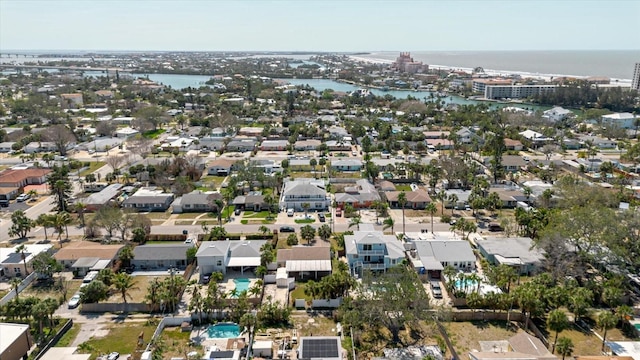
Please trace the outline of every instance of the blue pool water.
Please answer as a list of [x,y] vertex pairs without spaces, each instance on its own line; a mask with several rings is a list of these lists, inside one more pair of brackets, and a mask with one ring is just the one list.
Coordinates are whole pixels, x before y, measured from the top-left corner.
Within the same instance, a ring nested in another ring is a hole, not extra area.
[[209,326],[207,330],[207,334],[209,338],[237,338],[240,334],[240,328],[238,324],[232,323],[220,323],[213,325]]
[[636,330],[640,331],[640,324],[639,323],[635,323],[637,324],[634,324],[634,326],[636,329]]
[[239,279],[234,279],[235,287],[236,291],[237,289],[238,294],[242,292],[243,291],[248,291],[251,280],[247,278],[237,278]]
[[458,290],[465,290],[465,286],[467,290],[474,290],[477,288],[477,284],[475,281],[469,280],[465,280],[464,282],[460,280],[456,280],[455,283],[455,288]]

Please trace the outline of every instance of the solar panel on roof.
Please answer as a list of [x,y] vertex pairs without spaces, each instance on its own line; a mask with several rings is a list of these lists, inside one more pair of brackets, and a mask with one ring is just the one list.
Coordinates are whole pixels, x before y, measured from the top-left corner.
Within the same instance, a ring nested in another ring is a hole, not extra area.
[[340,357],[338,351],[338,344],[336,339],[305,339],[303,346],[302,353],[302,359],[327,358],[333,358]]

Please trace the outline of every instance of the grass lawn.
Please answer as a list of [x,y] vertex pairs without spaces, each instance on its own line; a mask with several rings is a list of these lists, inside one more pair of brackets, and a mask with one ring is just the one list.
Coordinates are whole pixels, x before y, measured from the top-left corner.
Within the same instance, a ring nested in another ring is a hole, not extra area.
[[56,344],[55,347],[68,347],[75,339],[80,331],[81,327],[81,325],[77,323],[74,323],[72,327],[64,334]]
[[143,137],[149,139],[157,139],[161,134],[165,132],[165,130],[163,129],[158,129],[154,130],[148,131],[142,134]]
[[198,216],[202,215],[202,213],[181,213],[177,215],[178,220],[179,219],[191,219],[195,220]]
[[81,173],[80,171],[80,176],[83,177],[96,171],[102,167],[107,163],[99,161],[98,161],[96,162],[90,162],[90,164],[89,168],[84,170]]
[[[491,341],[504,340],[516,334],[513,330],[506,329],[506,322],[498,321],[483,322],[481,321],[473,322],[455,322],[443,323],[451,340],[454,347],[460,358],[468,358],[468,353],[472,350],[480,350],[480,346],[479,341]],[[583,355],[576,350],[574,353]]]
[[209,175],[202,177],[199,181],[206,187],[212,184],[216,187],[214,188],[219,188],[223,182],[226,177],[224,176],[217,176]]
[[[234,213],[235,209],[235,205],[228,205],[230,206],[225,207],[222,212],[222,218],[225,219],[231,217]],[[216,217],[215,215],[214,213],[214,217]]]
[[254,211],[244,211],[243,215],[243,219],[253,219],[260,218],[262,219],[267,218],[270,214],[270,212],[268,211],[252,212]]
[[129,324],[118,324],[111,327],[107,336],[97,338],[93,338],[85,342],[88,352],[92,353],[91,360],[102,354],[108,354],[112,352],[118,352],[121,354],[131,354],[136,350],[139,333],[143,332],[145,345],[147,344],[154,332],[156,327],[155,325],[147,325],[143,323],[133,323]]
[[[159,281],[162,281],[167,276],[134,276],[134,287],[127,293],[131,296],[126,300],[131,303],[138,303],[143,302],[146,295],[147,295],[148,287],[150,283],[154,278],[158,278]],[[109,298],[104,302],[122,302],[122,297],[120,293],[114,290],[112,290]]]
[[298,336],[320,336],[336,336],[335,329],[336,324],[332,318],[322,315],[296,314],[292,316],[292,320],[294,327],[298,329]]
[[308,224],[315,223],[315,219],[297,219],[296,218],[295,223],[300,224]]
[[167,211],[168,212],[151,212],[143,213],[145,216],[151,220],[167,220],[171,215],[171,213]]
[[162,331],[161,337],[164,341],[166,348],[163,354],[163,358],[185,358],[185,354],[194,351],[198,351],[202,356],[203,352],[202,346],[189,346],[189,340],[190,332],[182,332],[180,327],[167,327]]
[[290,306],[293,306],[295,302],[295,299],[304,299],[307,301],[309,301],[313,299],[309,296],[305,295],[304,291],[305,285],[304,283],[298,283],[293,291],[290,292]]
[[411,192],[412,191],[410,185],[406,184],[398,184],[400,185],[396,185],[396,190],[399,191]]
[[[23,296],[27,297],[30,296],[34,296],[42,299],[51,297],[57,299],[63,295],[62,290],[59,286],[58,278],[54,277],[54,282],[50,285],[40,285],[40,283],[36,281],[32,283],[24,290],[20,294],[21,298]],[[83,280],[79,279],[77,280],[71,280],[68,285],[67,299],[77,292]]]

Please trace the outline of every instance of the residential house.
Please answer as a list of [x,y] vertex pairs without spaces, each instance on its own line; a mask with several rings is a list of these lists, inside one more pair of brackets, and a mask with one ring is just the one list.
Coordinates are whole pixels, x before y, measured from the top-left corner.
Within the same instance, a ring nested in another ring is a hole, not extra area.
[[[0,248],[0,276],[11,277],[23,277],[33,272],[32,260],[41,253],[46,252],[51,253],[53,246],[50,244],[26,244],[25,247],[24,252],[16,252],[18,245],[10,248]],[[26,262],[26,270],[25,267],[25,260]]]
[[7,196],[15,195],[15,190],[22,192],[25,186],[32,185],[38,185],[45,184],[47,180],[47,176],[52,171],[49,169],[28,168],[26,169],[12,169],[6,170],[0,173],[0,187],[15,189],[5,194]]
[[257,137],[262,135],[263,129],[262,127],[242,127],[237,134],[242,136]]
[[134,253],[134,258],[131,262],[137,269],[146,270],[186,269],[187,263],[187,251],[195,245],[191,244],[180,243],[174,244],[168,244],[148,244],[136,246],[133,251]]
[[112,99],[114,96],[114,95],[113,91],[109,90],[97,90],[99,91],[95,91],[96,96],[101,99],[104,100]]
[[[503,155],[501,163],[504,171],[508,173],[514,173],[519,171],[528,164],[521,156],[515,155]],[[483,163],[486,167],[490,168],[493,157],[489,156],[484,158]]]
[[484,143],[482,137],[478,136],[473,129],[472,129],[468,127],[463,127],[455,133],[458,139],[458,143],[463,144],[471,144],[476,143],[480,144]]
[[640,116],[637,116],[631,113],[612,113],[614,114],[602,115],[601,119],[603,126],[607,126],[611,127],[611,126],[619,128],[627,129],[631,129],[636,127],[636,122],[640,120]]
[[82,93],[70,93],[68,94],[60,94],[62,108],[66,109],[79,108],[83,106],[83,97]]
[[265,196],[257,192],[251,192],[247,195],[241,195],[236,197],[232,202],[236,209],[249,210],[258,212],[263,210],[267,210],[269,206],[265,200]]
[[260,148],[260,150],[265,151],[286,151],[289,144],[290,143],[286,140],[265,140],[261,143]]
[[29,352],[35,343],[35,342],[30,333],[28,324],[10,323],[0,323],[0,334],[2,334],[0,345],[0,359],[7,360],[12,360],[27,359]]
[[530,203],[531,199],[527,197],[522,189],[515,187],[501,187],[499,188],[493,187],[488,191],[497,193],[501,201],[500,208],[511,209],[516,208],[518,203]]
[[85,206],[86,211],[92,212],[93,211],[98,211],[102,207],[115,201],[122,192],[123,185],[117,183],[115,184],[111,184],[107,186],[103,189],[96,193],[94,193],[83,199],[82,198],[82,202]]
[[343,208],[347,204],[355,208],[369,208],[373,206],[375,201],[380,201],[380,196],[375,186],[365,179],[361,179],[356,182],[355,186],[349,186],[345,187],[344,192],[335,194],[336,207]]
[[396,191],[396,187],[392,182],[385,180],[378,182],[377,186],[379,190],[383,192]]
[[225,151],[230,152],[246,152],[253,151],[256,147],[257,141],[254,139],[244,139],[236,138],[230,142],[225,146]]
[[358,159],[345,159],[343,160],[335,160],[331,161],[331,169],[337,171],[343,172],[344,171],[361,171],[363,167],[362,161]]
[[[52,142],[31,142],[25,146],[24,145],[23,152],[29,154],[47,152],[57,152],[58,148],[56,144]],[[67,146],[67,150],[70,150],[75,144],[74,142],[70,142]]]
[[363,272],[368,270],[375,271],[384,271],[400,264],[405,257],[404,247],[400,241],[393,235],[386,235],[379,231],[374,230],[373,224],[360,224],[360,230],[354,231],[354,235],[345,235],[345,241],[346,257],[352,274],[361,276]]
[[101,259],[98,257],[81,257],[74,262],[71,266],[71,269],[75,277],[83,277],[87,274],[92,271],[99,271],[111,267],[113,264],[113,259]]
[[236,164],[237,160],[233,159],[219,158],[208,163],[208,167],[207,171],[208,175],[221,176],[226,176],[230,174],[233,169],[235,164]]
[[218,272],[225,274],[231,270],[236,270],[242,273],[246,270],[259,267],[261,263],[261,248],[268,240],[252,240],[248,241],[242,240],[227,240],[225,241],[208,241],[202,243],[196,254],[201,277],[205,275],[209,275],[214,272]]
[[0,145],[0,153],[7,153],[13,151],[13,147],[16,142],[1,142]]
[[526,130],[519,133],[523,138],[531,147],[535,147],[536,148],[545,144],[552,141],[554,140],[551,138],[546,137],[542,134],[534,131],[532,130]]
[[549,120],[554,123],[565,120],[566,119],[572,116],[573,116],[573,112],[571,111],[558,106],[557,106],[545,111],[544,110],[542,117]]
[[450,266],[459,271],[469,272],[475,270],[476,259],[469,242],[464,240],[450,239],[420,240],[410,241],[407,245],[409,252],[409,258],[418,273],[423,274],[427,274],[433,278],[440,278],[441,272],[445,267]]
[[469,352],[470,360],[558,360],[558,358],[552,354],[541,340],[526,332],[520,332],[507,340],[499,341],[479,341],[480,345],[480,351],[473,351]]
[[338,141],[334,140],[330,140],[326,142],[327,148],[330,151],[351,151],[352,147],[351,143],[350,141],[342,140]]
[[596,136],[584,135],[579,137],[580,140],[585,146],[590,143],[595,147],[599,149],[615,149],[617,146],[617,141],[603,138]]
[[310,163],[310,159],[308,158],[290,158],[289,160],[288,158],[289,164],[289,169],[293,171],[302,171],[306,170],[311,169]]
[[140,211],[166,211],[170,206],[174,199],[174,194],[164,193],[161,190],[157,190],[153,188],[142,188],[122,202],[123,208],[133,209]]
[[311,279],[316,280],[331,274],[332,268],[330,246],[325,246],[319,247],[315,246],[311,247],[307,246],[295,246],[289,249],[279,249],[277,253],[277,266],[280,268],[286,268],[287,277],[293,277],[297,280],[307,280]]
[[438,150],[448,150],[453,148],[453,143],[451,140],[445,139],[425,139],[426,146],[428,147],[432,147]]
[[199,140],[199,144],[201,149],[208,149],[214,151],[219,151],[225,148],[225,139],[221,137],[220,138],[216,137],[204,137]]
[[331,197],[327,194],[324,181],[320,180],[304,179],[298,179],[296,180],[289,180],[284,183],[279,206],[281,210],[292,209],[296,211],[304,211],[307,203],[307,209],[313,211],[325,211],[329,208],[331,201]]
[[519,151],[523,150],[524,147],[522,143],[518,140],[510,139],[505,137],[504,142],[505,146],[507,150],[514,151]]
[[276,162],[275,160],[267,159],[260,159],[256,160],[249,161],[248,167],[262,170],[266,174],[270,174],[279,173],[283,171],[283,169],[280,162]]
[[185,194],[178,198],[171,204],[173,213],[178,213],[197,212],[201,213],[214,212],[218,211],[217,201],[222,201],[223,197],[219,192],[204,192],[200,190],[195,190],[190,193]]
[[104,245],[99,243],[87,241],[82,241],[80,242],[72,242],[57,251],[54,255],[54,259],[61,264],[67,269],[71,269],[80,259],[89,258],[97,258],[101,260],[105,260],[112,264],[117,258],[124,245]]
[[0,187],[0,200],[12,200],[18,197],[20,193],[20,189],[19,188],[7,187]]
[[125,127],[117,130],[116,131],[116,136],[119,138],[127,138],[132,137],[140,133],[139,131],[130,127]]
[[[425,190],[419,189],[414,191],[404,192],[406,196],[407,201],[405,205],[405,209],[425,209],[427,205],[432,201],[428,193]],[[401,208],[398,198],[401,192],[402,191],[389,191],[384,193],[387,201],[390,207],[395,208]]]
[[296,141],[294,145],[294,149],[298,151],[307,151],[316,150],[322,143],[322,141],[314,139],[308,139],[306,140],[300,140]]
[[480,253],[489,263],[496,266],[503,264],[514,268],[518,274],[528,275],[532,275],[538,272],[544,260],[544,251],[538,247],[534,246],[533,239],[526,237],[486,237],[482,238],[476,238],[475,242]]
[[426,140],[427,139],[445,139],[449,137],[450,133],[449,131],[424,131],[423,134]]
[[300,344],[297,350],[296,358],[300,360],[313,360],[317,359],[330,360],[341,360],[347,357],[341,345],[342,341],[341,336],[325,336],[321,337],[317,336],[310,336],[308,337],[300,337]]

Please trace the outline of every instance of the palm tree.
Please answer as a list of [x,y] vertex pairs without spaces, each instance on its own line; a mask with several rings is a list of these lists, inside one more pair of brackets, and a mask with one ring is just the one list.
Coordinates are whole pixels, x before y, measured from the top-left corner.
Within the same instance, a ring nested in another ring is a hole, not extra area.
[[62,248],[62,239],[61,239],[63,231],[64,230],[66,234],[66,239],[68,239],[68,226],[72,221],[72,219],[68,212],[60,212],[62,213],[55,214],[52,219],[52,224],[58,234],[58,240]]
[[437,193],[436,198],[440,201],[441,205],[441,214],[444,214],[444,209],[445,201],[447,201],[447,194],[445,190],[443,189],[439,192]]
[[430,202],[425,208],[426,212],[430,214],[431,220],[431,232],[434,233],[434,215],[437,211],[437,209],[436,205],[432,202]]
[[19,253],[23,262],[25,271],[25,276],[29,276],[29,272],[27,266],[25,253],[26,247],[24,244],[20,244],[15,250],[15,253]]
[[11,279],[10,284],[11,288],[15,291],[16,295],[16,300],[20,299],[19,298],[19,286],[21,283],[22,282],[19,278],[15,277]]
[[602,347],[601,349],[604,353],[606,338],[608,330],[612,329],[616,326],[617,320],[615,315],[609,311],[606,310],[599,313],[596,319],[596,323],[598,327],[603,330],[603,334]]
[[459,199],[457,195],[455,194],[451,194],[448,198],[447,200],[451,203],[452,209],[451,207],[452,215],[453,216],[454,214],[454,210],[456,206]]
[[388,217],[383,222],[383,230],[389,229],[390,228],[393,234],[394,230],[394,227],[395,223],[393,219],[394,218]]
[[130,297],[128,291],[134,289],[135,282],[134,278],[130,275],[126,273],[119,273],[115,275],[113,281],[113,285],[116,290],[120,292],[124,303],[127,304],[127,297]]
[[192,297],[188,307],[189,311],[195,311],[198,315],[199,324],[202,324],[202,314],[205,302],[205,300],[201,293],[202,285],[195,284],[191,290]]
[[48,240],[48,236],[47,229],[48,227],[52,227],[52,218],[53,216],[49,214],[40,214],[36,220],[36,224],[43,227],[45,235],[45,240]]
[[80,221],[81,227],[85,227],[85,220],[84,213],[86,209],[86,205],[84,203],[80,202],[76,202],[73,207],[73,209],[78,215]]
[[574,346],[572,341],[570,338],[566,337],[562,337],[558,339],[557,348],[558,354],[562,356],[562,360],[565,360],[565,356],[571,356],[573,351]]
[[30,199],[34,199],[35,201],[39,195],[38,191],[34,189],[27,191],[27,195],[29,195]]
[[559,309],[551,311],[548,315],[547,320],[547,328],[550,330],[555,331],[555,335],[554,340],[552,346],[552,353],[556,352],[555,351],[557,341],[559,332],[563,331],[569,326],[569,322],[565,312]]
[[259,227],[258,230],[259,231],[263,234],[261,235],[267,235],[271,230],[267,227],[263,225]]
[[403,226],[403,234],[406,234],[405,227],[405,207],[407,203],[407,199],[406,194],[403,190],[398,196],[397,203],[401,206],[402,210]]
[[359,226],[362,222],[361,217],[357,216],[351,219],[349,224],[348,227],[350,228],[354,226],[358,227],[357,228],[357,230],[359,230]]

